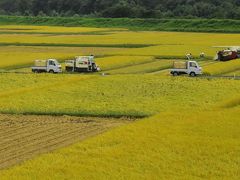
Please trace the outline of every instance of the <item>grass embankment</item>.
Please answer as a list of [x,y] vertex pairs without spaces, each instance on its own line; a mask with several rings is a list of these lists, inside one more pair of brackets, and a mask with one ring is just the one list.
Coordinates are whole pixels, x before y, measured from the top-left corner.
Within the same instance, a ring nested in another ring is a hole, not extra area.
[[149,179],[214,179],[239,179],[240,145],[240,139],[239,128],[240,124],[239,117],[239,110],[230,110],[197,112],[189,109],[189,111],[176,113],[172,112],[165,112],[153,117],[131,124],[118,128],[99,136],[49,154],[42,155],[19,166],[6,170],[0,172],[1,179],[40,179],[43,177],[47,177],[51,179]]
[[127,28],[133,30],[139,30],[170,31],[181,31],[202,32],[217,32],[240,33],[240,20],[218,19],[139,19],[117,18],[80,18],[48,17],[30,17],[8,16],[0,16],[0,24],[11,24],[34,25],[45,25],[74,26],[97,27],[108,27]]

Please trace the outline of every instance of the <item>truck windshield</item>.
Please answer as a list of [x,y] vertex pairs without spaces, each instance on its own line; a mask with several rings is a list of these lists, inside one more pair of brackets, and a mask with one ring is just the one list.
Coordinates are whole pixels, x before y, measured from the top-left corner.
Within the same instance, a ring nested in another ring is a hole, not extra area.
[[56,66],[60,64],[56,61],[49,61],[49,65],[51,65]]
[[196,63],[192,62],[190,62],[190,67],[197,67]]

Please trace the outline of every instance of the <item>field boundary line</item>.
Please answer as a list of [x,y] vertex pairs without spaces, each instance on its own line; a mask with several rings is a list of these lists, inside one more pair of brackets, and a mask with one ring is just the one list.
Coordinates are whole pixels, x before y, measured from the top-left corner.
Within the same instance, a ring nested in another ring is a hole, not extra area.
[[99,118],[106,119],[110,118],[119,119],[129,119],[129,121],[136,121],[134,120],[139,119],[146,118],[152,116],[152,115],[153,114],[132,115],[134,114],[96,114],[86,113],[78,112],[80,113],[62,112],[63,113],[56,112],[52,112],[48,113],[44,112],[20,112],[2,111],[0,109],[0,114],[11,115],[15,115],[32,116],[36,115],[39,116],[51,116],[55,117],[66,116],[74,117],[91,118]]
[[8,43],[0,42],[0,46],[15,46],[38,47],[38,46],[43,47],[93,47],[110,48],[144,48],[148,47],[157,46],[157,44],[74,44],[56,43]]

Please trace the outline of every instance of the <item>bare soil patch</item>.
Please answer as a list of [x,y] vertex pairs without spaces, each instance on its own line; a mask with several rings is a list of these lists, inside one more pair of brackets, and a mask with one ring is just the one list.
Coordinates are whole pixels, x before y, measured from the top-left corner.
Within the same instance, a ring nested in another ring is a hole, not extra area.
[[43,153],[51,152],[52,151],[72,144],[96,135],[104,132],[110,129],[130,122],[128,119],[97,118],[89,117],[56,116],[42,116],[8,115],[0,115],[0,169],[7,168],[20,163],[24,161],[32,158]]

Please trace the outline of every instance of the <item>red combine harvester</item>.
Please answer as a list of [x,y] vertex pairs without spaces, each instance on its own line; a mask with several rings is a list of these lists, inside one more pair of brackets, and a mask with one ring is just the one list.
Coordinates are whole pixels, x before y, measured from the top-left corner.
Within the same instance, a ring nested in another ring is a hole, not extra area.
[[222,50],[217,52],[216,58],[214,59],[221,61],[227,61],[235,59],[240,58],[240,47],[234,46],[230,46],[228,47],[224,46],[220,46],[217,48],[222,47],[228,48],[229,49]]
[[237,51],[229,50],[221,50],[223,51],[219,51],[217,54],[218,56],[218,60],[223,61],[227,61],[231,60],[236,59],[238,58],[238,54]]

